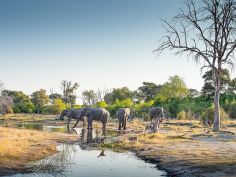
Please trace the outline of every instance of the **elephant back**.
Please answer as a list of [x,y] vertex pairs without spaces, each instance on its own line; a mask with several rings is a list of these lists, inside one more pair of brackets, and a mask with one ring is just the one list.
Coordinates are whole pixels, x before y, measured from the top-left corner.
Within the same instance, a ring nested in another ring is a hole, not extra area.
[[107,122],[108,118],[109,118],[110,114],[106,109],[102,108],[88,108],[90,109],[86,112],[87,114],[87,116],[91,116],[93,120],[95,120],[103,122]]
[[150,118],[161,117],[163,117],[164,113],[164,111],[162,107],[153,107],[149,109],[149,114]]

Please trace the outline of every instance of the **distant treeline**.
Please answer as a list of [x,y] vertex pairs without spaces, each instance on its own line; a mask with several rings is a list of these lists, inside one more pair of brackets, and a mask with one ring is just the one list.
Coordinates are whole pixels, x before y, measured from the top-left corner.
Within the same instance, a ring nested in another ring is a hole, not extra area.
[[[20,91],[2,90],[0,98],[0,113],[30,113],[53,114],[59,114],[63,109],[70,108],[78,108],[87,106],[96,107],[102,107],[107,109],[113,117],[118,109],[122,107],[127,107],[131,108],[133,117],[134,116],[146,118],[147,114],[149,108],[155,106],[161,106],[164,108],[166,117],[169,117],[183,119],[188,119],[199,118],[204,116],[208,116],[208,112],[212,110],[212,106],[214,93],[214,89],[211,71],[207,71],[203,76],[204,82],[201,92],[194,89],[187,88],[183,79],[177,75],[170,77],[168,81],[161,86],[151,82],[143,82],[141,86],[137,90],[131,91],[127,87],[117,88],[110,90],[100,90],[96,91],[92,90],[86,90],[82,92],[83,105],[76,105],[76,96],[75,92],[79,87],[79,83],[73,83],[70,81],[62,81],[60,85],[62,93],[53,93],[52,90],[50,95],[46,95],[46,90],[43,89],[36,91],[30,95],[27,95]],[[236,79],[231,79],[228,70],[224,70],[224,74],[222,78],[222,89],[220,101],[223,117],[227,117],[236,118]]]

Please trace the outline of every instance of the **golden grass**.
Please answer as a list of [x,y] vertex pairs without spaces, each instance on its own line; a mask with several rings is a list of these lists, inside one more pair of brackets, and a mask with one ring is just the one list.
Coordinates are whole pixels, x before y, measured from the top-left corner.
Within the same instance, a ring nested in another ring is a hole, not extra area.
[[34,113],[30,114],[19,113],[17,114],[12,114],[0,115],[0,120],[10,120],[25,121],[36,121],[49,120],[53,120],[58,116],[54,115],[48,115],[36,114],[32,114]]
[[57,133],[49,133],[31,130],[26,130],[10,128],[4,128],[0,127],[0,168],[7,168],[20,169],[25,167],[28,162],[40,159],[52,154],[56,153],[56,146],[58,142],[71,142],[77,140],[77,137],[72,135]]
[[[159,158],[166,168],[169,164],[170,169],[174,166],[180,169],[183,167],[183,171],[188,168],[191,169],[197,168],[199,173],[205,173],[207,170],[213,172],[219,170],[223,171],[228,175],[228,171],[232,173],[236,173],[236,169],[234,167],[236,164],[236,129],[234,125],[236,125],[236,120],[227,120],[223,126],[220,132],[213,132],[211,127],[207,127],[203,125],[198,121],[194,120],[191,121],[187,120],[169,120],[161,124],[160,131],[159,133],[151,133],[140,131],[136,131],[128,132],[120,137],[118,141],[108,144],[103,144],[102,147],[116,149],[133,150],[137,150],[141,156],[155,159]],[[141,127],[145,125],[145,123],[137,121],[128,124],[129,128],[130,129],[136,130],[136,127]]]

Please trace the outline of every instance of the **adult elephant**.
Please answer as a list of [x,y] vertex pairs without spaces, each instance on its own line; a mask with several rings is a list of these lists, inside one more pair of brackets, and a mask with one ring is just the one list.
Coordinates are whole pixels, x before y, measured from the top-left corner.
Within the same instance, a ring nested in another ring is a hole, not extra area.
[[93,120],[102,122],[103,126],[103,130],[107,129],[106,128],[106,124],[110,116],[110,114],[106,109],[102,108],[86,108],[85,116],[87,117],[88,125],[88,129],[92,129],[92,124]]
[[79,122],[79,121],[83,121],[83,126],[85,126],[85,113],[87,109],[85,108],[81,108],[79,109],[66,109],[62,111],[59,117],[59,119],[63,120],[65,115],[67,118],[68,116],[67,127],[67,131],[69,131],[70,120],[71,121],[73,119],[77,120],[76,121],[75,125],[72,127],[74,128],[76,127]]
[[162,107],[153,107],[149,109],[149,116],[151,119],[151,125],[153,125],[152,127],[152,131],[155,132],[156,132],[158,127],[159,127],[160,122],[162,122],[164,118],[164,111]]
[[127,119],[130,117],[130,112],[131,112],[129,108],[120,108],[117,112],[117,116],[119,124],[118,130],[122,130],[121,129],[122,126],[123,130],[126,130]]

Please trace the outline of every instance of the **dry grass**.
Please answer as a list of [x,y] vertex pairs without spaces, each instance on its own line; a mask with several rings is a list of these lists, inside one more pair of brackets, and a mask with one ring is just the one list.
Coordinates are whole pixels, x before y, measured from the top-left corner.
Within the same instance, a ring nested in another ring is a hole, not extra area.
[[72,135],[57,133],[47,133],[38,131],[30,130],[26,130],[10,128],[4,128],[0,127],[0,167],[2,168],[17,169],[21,169],[25,167],[28,162],[40,159],[53,154],[57,152],[56,147],[57,143],[62,142],[71,142],[77,140],[77,137]]
[[[197,121],[181,120],[170,120],[163,123],[159,133],[146,133],[139,131],[129,132],[121,136],[117,142],[109,144],[102,145],[109,148],[130,150],[137,150],[141,157],[153,159],[159,159],[164,168],[171,170],[172,169],[177,169],[181,172],[187,171],[192,176],[200,175],[205,176],[214,173],[215,175],[217,170],[224,175],[222,176],[229,176],[232,174],[236,174],[236,129],[234,125],[236,125],[236,120],[227,120],[223,126],[220,132],[212,132],[212,127],[206,127]],[[145,126],[143,122],[136,121],[135,123],[129,123],[129,128],[134,130],[138,127]]]
[[53,120],[58,116],[54,115],[49,115],[33,114],[26,114],[23,113],[19,114],[12,114],[0,115],[0,120],[10,120],[25,121],[38,121],[49,120]]

